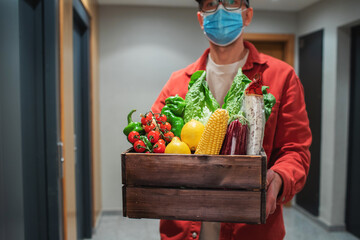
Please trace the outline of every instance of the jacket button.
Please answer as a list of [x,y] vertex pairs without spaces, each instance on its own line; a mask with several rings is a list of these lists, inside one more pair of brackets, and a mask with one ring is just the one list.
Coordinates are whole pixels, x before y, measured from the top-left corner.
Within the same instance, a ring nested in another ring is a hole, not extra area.
[[194,232],[193,231],[192,236],[195,240],[197,238],[197,234],[198,233]]

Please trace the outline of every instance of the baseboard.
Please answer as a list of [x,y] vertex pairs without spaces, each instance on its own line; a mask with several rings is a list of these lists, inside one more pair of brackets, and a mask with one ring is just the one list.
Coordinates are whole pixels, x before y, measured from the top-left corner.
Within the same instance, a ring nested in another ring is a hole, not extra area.
[[95,227],[93,228],[92,232],[93,236],[96,232],[100,224],[102,216],[102,211],[100,211],[98,215],[95,223]]
[[314,216],[305,210],[301,207],[295,204],[293,206],[294,210],[295,209],[315,223],[322,227],[323,228],[328,231],[334,231],[332,232],[339,231],[346,231],[346,229],[345,225],[337,225],[331,226],[327,224],[327,223],[323,221],[318,217]]
[[122,216],[123,215],[123,211],[121,210],[103,210],[102,213],[103,216],[113,216],[118,215]]

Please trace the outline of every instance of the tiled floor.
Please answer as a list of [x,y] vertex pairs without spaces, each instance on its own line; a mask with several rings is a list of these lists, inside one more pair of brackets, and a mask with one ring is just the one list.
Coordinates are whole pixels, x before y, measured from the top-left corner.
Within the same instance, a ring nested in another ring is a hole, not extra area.
[[[139,220],[129,219],[118,215],[104,215],[101,219],[97,230],[92,240],[159,240],[159,220],[154,220],[143,219]],[[288,240],[357,240],[359,239],[346,232],[328,232],[320,226],[295,209],[293,208],[284,208],[284,214],[287,233],[285,239]]]

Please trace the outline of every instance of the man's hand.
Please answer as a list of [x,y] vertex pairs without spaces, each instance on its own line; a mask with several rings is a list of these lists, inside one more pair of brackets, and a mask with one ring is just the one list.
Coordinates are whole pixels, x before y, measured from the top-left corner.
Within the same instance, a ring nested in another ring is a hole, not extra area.
[[267,219],[269,215],[274,213],[276,209],[276,203],[278,195],[283,183],[282,184],[282,179],[279,174],[270,169],[267,172],[266,189],[267,187],[266,206],[266,217]]

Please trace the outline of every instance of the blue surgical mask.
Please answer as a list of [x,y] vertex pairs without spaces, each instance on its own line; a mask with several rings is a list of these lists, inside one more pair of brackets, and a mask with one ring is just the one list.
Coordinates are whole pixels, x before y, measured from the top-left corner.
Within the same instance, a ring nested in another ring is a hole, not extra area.
[[239,38],[243,31],[242,9],[237,10],[233,11],[229,11],[225,10],[223,6],[219,5],[218,9],[213,13],[202,13],[203,21],[204,33],[209,40],[213,43],[219,46],[228,46]]

